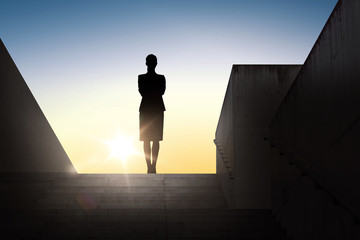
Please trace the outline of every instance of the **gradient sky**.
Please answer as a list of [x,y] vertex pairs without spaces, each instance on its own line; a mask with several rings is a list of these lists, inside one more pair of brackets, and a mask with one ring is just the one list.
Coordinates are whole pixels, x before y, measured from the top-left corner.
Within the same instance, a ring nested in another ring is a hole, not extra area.
[[[78,172],[144,173],[147,169],[142,152],[142,144],[138,140],[138,109],[141,98],[137,89],[137,75],[146,72],[145,58],[150,52],[158,56],[157,72],[166,76],[167,88],[164,99],[167,110],[165,114],[164,140],[161,144],[157,170],[161,173],[215,173],[215,148],[213,140],[232,64],[301,64],[305,60],[337,1],[333,0],[270,0],[168,1],[34,1],[0,0],[0,36]],[[109,157],[109,150],[102,140],[114,139],[118,132],[133,139],[134,146],[139,153],[131,156],[125,161]]]

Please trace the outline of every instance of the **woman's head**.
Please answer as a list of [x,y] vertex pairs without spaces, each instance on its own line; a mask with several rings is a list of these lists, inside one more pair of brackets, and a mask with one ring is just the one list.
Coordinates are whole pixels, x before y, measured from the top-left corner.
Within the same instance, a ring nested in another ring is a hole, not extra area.
[[146,65],[151,68],[155,68],[157,65],[157,57],[155,55],[151,54],[149,54],[146,58]]

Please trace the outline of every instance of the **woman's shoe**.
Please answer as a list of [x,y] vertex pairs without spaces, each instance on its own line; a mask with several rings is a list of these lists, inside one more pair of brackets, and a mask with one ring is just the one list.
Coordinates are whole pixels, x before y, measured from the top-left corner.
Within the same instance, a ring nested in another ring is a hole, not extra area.
[[148,173],[156,173],[155,167],[152,165],[151,164],[148,168]]

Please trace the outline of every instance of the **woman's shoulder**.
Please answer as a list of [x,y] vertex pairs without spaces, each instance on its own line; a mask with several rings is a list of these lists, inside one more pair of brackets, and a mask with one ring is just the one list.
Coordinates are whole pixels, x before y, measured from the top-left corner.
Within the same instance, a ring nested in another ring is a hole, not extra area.
[[138,81],[139,83],[142,82],[146,81],[147,77],[146,74],[139,74],[138,77]]
[[165,76],[160,74],[157,74],[157,78],[160,79],[165,79]]

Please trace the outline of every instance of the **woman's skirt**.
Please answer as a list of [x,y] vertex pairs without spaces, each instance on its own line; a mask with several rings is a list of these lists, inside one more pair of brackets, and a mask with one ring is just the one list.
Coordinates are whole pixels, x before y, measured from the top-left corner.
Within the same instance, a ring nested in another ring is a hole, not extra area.
[[163,111],[154,112],[150,112],[140,111],[140,141],[159,141],[163,140],[163,127],[164,115]]

